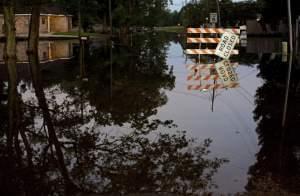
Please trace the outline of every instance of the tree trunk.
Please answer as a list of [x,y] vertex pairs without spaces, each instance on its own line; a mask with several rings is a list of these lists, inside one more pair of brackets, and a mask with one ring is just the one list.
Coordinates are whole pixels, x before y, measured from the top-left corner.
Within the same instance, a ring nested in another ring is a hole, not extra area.
[[8,68],[9,80],[9,98],[8,102],[9,108],[9,127],[7,133],[7,143],[8,151],[9,155],[12,155],[13,141],[14,134],[16,130],[17,123],[16,114],[17,102],[18,104],[17,97],[17,84],[16,61],[16,39],[15,22],[14,3],[12,0],[8,0],[3,2],[4,24],[4,28],[6,40],[4,55],[5,62]]
[[80,66],[80,78],[82,79],[86,77],[86,73],[85,58],[85,40],[81,40],[81,39],[79,40],[80,44],[80,52],[79,56]]
[[81,9],[81,0],[78,0],[78,32],[79,40],[82,32],[82,24]]
[[41,0],[35,0],[32,6],[32,13],[30,23],[28,43],[28,56],[31,69],[31,73],[35,90],[36,96],[38,100],[39,105],[42,111],[45,122],[48,130],[49,136],[49,144],[54,145],[60,171],[64,179],[67,189],[75,187],[74,186],[70,178],[69,173],[67,169],[64,161],[64,157],[63,153],[61,149],[61,145],[57,137],[51,117],[45,96],[42,85],[42,77],[40,69],[39,59],[38,54],[39,32],[40,18],[40,14]]

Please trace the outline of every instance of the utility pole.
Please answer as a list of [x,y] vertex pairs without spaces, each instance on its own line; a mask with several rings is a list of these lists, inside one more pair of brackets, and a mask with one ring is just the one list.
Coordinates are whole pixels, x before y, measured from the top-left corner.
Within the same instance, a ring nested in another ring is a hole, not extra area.
[[293,54],[293,29],[292,24],[291,9],[291,0],[287,0],[288,11],[288,15],[289,31],[289,42],[290,50],[290,54]]
[[[219,0],[216,0],[217,12],[217,18],[218,22],[217,24],[217,28],[221,28],[221,24],[220,9]],[[213,88],[212,102],[211,109],[213,113],[214,111],[214,104],[216,96],[216,90],[217,89]],[[215,78],[214,80],[214,85],[218,84],[217,83],[217,81]]]
[[113,34],[112,15],[112,9],[111,0],[107,0],[109,1],[109,12],[110,28],[110,93],[111,103],[112,105],[113,89],[112,91],[113,85],[113,61],[112,63],[113,59],[113,42],[112,38]]
[[298,16],[296,20],[296,24],[295,37],[295,56],[298,57],[299,42],[299,30],[300,16]]
[[82,21],[81,12],[81,0],[78,0],[78,35],[80,39],[81,35],[81,30],[82,32],[81,28],[81,24],[82,22],[81,19]]
[[221,25],[221,21],[220,10],[219,0],[216,0],[217,11],[218,15],[218,26],[220,29]]
[[112,9],[111,0],[107,0],[109,1],[109,13],[110,27],[110,35],[112,38],[112,31],[113,33],[112,27],[113,29],[112,24]]
[[286,88],[285,97],[284,108],[283,112],[282,127],[284,127],[285,126],[287,113],[288,105],[289,93],[290,83],[292,67],[293,53],[293,35],[292,28],[291,11],[291,1],[289,0],[287,0],[288,12],[289,31],[289,46],[290,44],[289,63],[288,72]]

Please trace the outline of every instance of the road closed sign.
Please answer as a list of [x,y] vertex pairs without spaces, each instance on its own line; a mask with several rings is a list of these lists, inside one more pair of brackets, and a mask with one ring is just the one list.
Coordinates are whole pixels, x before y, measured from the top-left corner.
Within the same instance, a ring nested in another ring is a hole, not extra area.
[[224,59],[229,59],[239,38],[238,35],[229,32],[225,32],[222,36],[221,41],[218,45],[216,49],[215,55],[216,55]]
[[230,85],[234,83],[238,83],[238,78],[236,73],[234,69],[229,60],[224,60],[215,64],[216,70],[218,74],[220,79],[222,80],[224,85]]

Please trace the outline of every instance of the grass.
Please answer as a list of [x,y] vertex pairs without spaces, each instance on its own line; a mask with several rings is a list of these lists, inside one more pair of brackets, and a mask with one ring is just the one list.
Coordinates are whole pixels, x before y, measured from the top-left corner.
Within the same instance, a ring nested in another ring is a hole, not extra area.
[[177,33],[183,33],[185,31],[185,27],[181,26],[168,26],[164,27],[156,27],[155,30],[158,31],[168,32]]

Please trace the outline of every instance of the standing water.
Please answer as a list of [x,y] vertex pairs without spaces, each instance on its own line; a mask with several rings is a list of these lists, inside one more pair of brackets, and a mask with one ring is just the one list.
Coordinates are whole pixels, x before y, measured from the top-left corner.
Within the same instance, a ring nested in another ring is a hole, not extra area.
[[[140,195],[168,193],[172,195],[234,194],[255,195],[268,192],[272,195],[299,194],[299,165],[300,161],[299,124],[299,66],[294,63],[290,84],[288,104],[285,124],[282,128],[283,109],[285,98],[288,63],[281,62],[281,56],[271,52],[275,42],[248,41],[248,48],[232,59],[240,84],[234,88],[201,89],[191,90],[189,78],[190,72],[185,65],[194,64],[194,59],[184,54],[185,40],[179,35],[163,34],[143,34],[125,37],[120,40],[115,40],[113,46],[102,41],[93,40],[85,44],[85,58],[79,66],[79,46],[76,41],[53,41],[40,43],[40,60],[42,83],[33,85],[30,68],[20,48],[18,68],[18,95],[10,95],[8,89],[9,84],[5,65],[0,63],[0,120],[0,147],[1,195],[21,195],[25,193],[32,195],[104,195],[135,194]],[[15,154],[7,154],[5,132],[10,124],[8,116],[10,96],[20,96],[17,119],[14,123],[18,123],[18,139],[14,141]],[[62,160],[49,135],[51,123],[59,141],[60,149],[63,153]],[[213,82],[208,80],[197,80],[196,84]],[[44,95],[36,90],[37,87],[44,90]],[[25,47],[23,43],[19,43],[19,48]],[[40,102],[46,99],[46,105]],[[86,75],[81,75],[84,68]],[[213,73],[212,69],[205,72]]]

